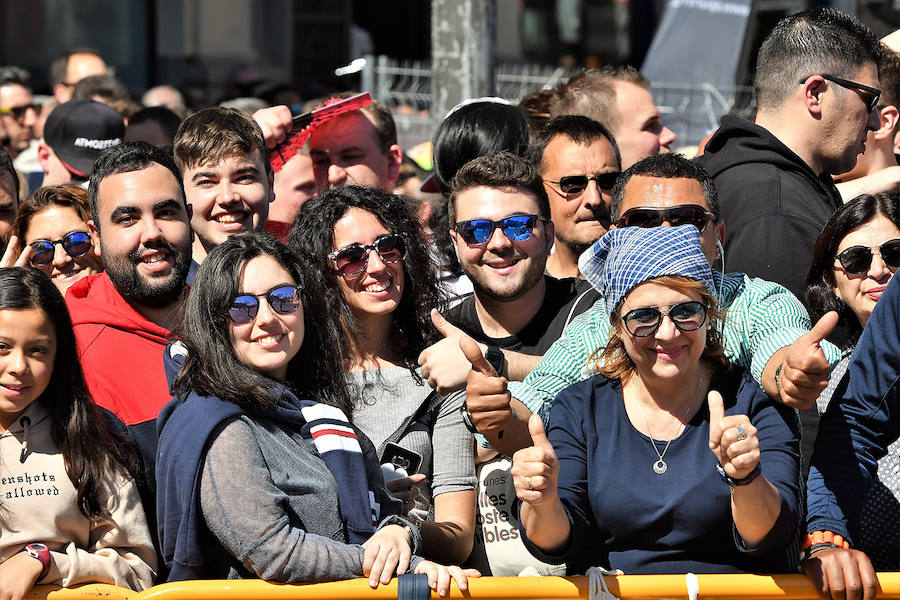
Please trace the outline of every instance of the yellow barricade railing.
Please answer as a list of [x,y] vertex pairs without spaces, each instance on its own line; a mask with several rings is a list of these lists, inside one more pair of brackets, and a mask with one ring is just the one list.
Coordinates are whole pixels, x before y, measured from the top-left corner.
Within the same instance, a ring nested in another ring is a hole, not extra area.
[[[101,584],[92,584],[64,590],[54,586],[36,586],[26,598],[36,600],[220,600],[232,599],[277,600],[388,600],[397,598],[398,584],[396,578],[391,583],[372,590],[365,579],[302,585],[283,585],[254,580],[211,580],[168,583],[159,585],[139,593],[127,589]],[[456,600],[467,598],[475,600],[589,600],[589,583],[587,577],[486,577],[469,579],[469,591],[464,594],[454,585],[448,598]],[[695,597],[699,600],[813,600],[819,598],[810,580],[804,575],[780,575],[770,576],[739,574],[735,575],[696,575],[699,591]],[[625,575],[605,577],[610,593],[622,600],[686,600],[690,597],[685,575]],[[900,573],[878,573],[879,586],[878,597],[900,599]],[[440,597],[435,593],[431,594],[433,600]]]

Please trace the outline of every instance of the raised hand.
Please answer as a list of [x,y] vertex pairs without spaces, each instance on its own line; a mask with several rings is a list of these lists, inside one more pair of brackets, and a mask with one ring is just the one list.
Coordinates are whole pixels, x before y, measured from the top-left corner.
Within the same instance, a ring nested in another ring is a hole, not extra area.
[[528,426],[533,445],[518,451],[513,455],[513,464],[511,471],[517,495],[520,500],[530,505],[534,508],[548,500],[552,501],[557,498],[557,487],[559,471],[559,465],[556,454],[547,437],[542,420],[538,415],[533,414],[529,419]]
[[431,314],[432,321],[436,329],[445,337],[422,351],[418,358],[418,363],[421,367],[422,376],[427,380],[430,386],[442,395],[462,389],[466,386],[466,378],[471,366],[460,347],[459,340],[463,337],[468,337],[464,332],[447,321],[436,309],[432,309]]
[[293,125],[293,117],[289,108],[284,105],[280,105],[258,110],[253,115],[254,120],[260,125],[267,147],[271,149],[288,137]]
[[838,313],[831,311],[821,317],[809,332],[799,338],[789,346],[783,358],[779,381],[781,402],[788,406],[803,409],[811,408],[820,394],[827,387],[831,366],[820,345],[835,328],[839,320]]
[[728,476],[737,479],[742,479],[750,474],[759,463],[760,458],[759,443],[757,435],[757,430],[746,415],[725,416],[723,399],[717,391],[711,390],[708,395],[708,402],[710,418],[709,447]]
[[32,246],[25,246],[20,253],[19,248],[19,238],[15,235],[11,235],[3,255],[0,259],[0,267],[24,267],[28,266],[30,257],[33,251]]
[[504,429],[513,415],[510,406],[511,396],[507,388],[507,379],[498,376],[495,370],[485,358],[476,342],[468,336],[459,338],[459,345],[471,367],[468,373],[466,383],[466,403],[474,424],[481,434],[493,434],[502,439]]

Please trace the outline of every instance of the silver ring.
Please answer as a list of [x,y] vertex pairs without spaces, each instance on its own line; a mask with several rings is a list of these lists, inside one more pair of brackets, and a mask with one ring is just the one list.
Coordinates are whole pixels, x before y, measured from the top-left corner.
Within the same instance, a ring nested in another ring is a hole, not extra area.
[[529,476],[526,478],[527,482],[527,488],[529,491],[534,490],[533,481],[533,476]]
[[737,440],[740,441],[745,440],[747,436],[745,429],[741,426],[737,426],[736,428],[737,432]]

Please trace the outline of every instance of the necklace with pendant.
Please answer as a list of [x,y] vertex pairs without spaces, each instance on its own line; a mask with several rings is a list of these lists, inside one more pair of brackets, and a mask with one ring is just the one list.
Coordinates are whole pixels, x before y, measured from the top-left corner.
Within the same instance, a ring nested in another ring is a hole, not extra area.
[[700,392],[703,377],[701,371],[699,375],[697,389],[692,402],[688,404],[685,410],[681,416],[679,424],[666,444],[661,454],[657,446],[657,442],[649,426],[641,400],[638,398],[638,405],[646,428],[649,434],[651,444],[659,459],[652,464],[653,471],[660,475],[664,474],[668,468],[667,464],[664,459],[666,453],[672,440],[678,437],[686,425],[685,420],[691,408],[695,405]]

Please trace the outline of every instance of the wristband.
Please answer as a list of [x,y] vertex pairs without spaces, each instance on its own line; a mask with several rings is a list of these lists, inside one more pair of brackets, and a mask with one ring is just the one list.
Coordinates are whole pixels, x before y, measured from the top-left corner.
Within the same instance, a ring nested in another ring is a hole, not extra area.
[[743,486],[752,483],[761,473],[761,468],[759,462],[756,466],[746,477],[738,479],[733,478],[727,474],[722,466],[717,463],[716,467],[719,474],[725,483],[727,483],[730,487]]
[[783,363],[780,363],[776,369],[774,375],[774,381],[777,393],[780,399],[781,394],[780,377],[782,371]]
[[32,543],[25,546],[25,552],[30,556],[40,561],[42,565],[42,569],[37,579],[38,582],[45,577],[49,571],[51,559],[49,548],[45,544],[39,543]]
[[840,548],[849,549],[851,545],[840,535],[827,530],[817,530],[807,534],[801,546],[801,550],[805,550],[817,544],[827,543],[831,543]]
[[466,428],[471,432],[476,434],[479,433],[472,419],[472,416],[467,406],[467,404],[464,400],[460,408],[460,411],[462,416],[462,420]]

